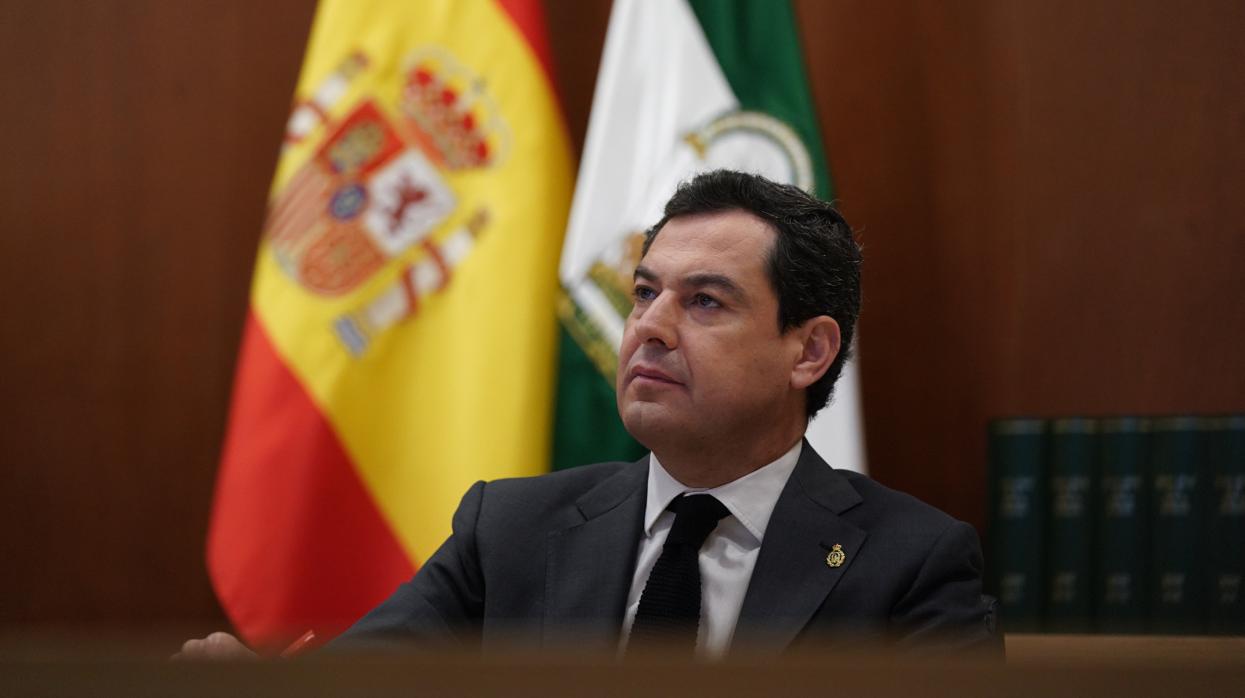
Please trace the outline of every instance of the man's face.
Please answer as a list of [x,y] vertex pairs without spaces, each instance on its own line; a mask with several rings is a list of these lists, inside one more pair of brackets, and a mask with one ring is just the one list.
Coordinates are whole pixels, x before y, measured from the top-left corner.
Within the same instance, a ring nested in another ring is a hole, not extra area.
[[673,218],[661,230],[635,272],[634,308],[627,320],[620,353],[617,392],[619,412],[628,431],[648,447],[658,451],[664,444],[730,443],[791,419],[791,409],[802,409],[802,395],[793,395],[790,373],[801,352],[800,340],[779,332],[778,300],[765,271],[777,234],[763,221],[742,210]]

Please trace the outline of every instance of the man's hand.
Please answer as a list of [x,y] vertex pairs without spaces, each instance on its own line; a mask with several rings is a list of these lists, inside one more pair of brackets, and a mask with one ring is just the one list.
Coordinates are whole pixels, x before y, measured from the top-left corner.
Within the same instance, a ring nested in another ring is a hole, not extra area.
[[215,632],[202,639],[192,639],[185,642],[179,652],[170,658],[174,660],[247,660],[257,659],[258,655],[243,644],[239,639],[232,635],[224,632]]

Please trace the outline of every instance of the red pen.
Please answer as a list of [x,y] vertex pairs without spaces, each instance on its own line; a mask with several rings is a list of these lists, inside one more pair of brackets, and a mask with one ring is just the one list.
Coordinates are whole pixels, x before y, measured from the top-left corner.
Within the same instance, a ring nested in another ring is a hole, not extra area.
[[308,630],[279,654],[280,658],[287,659],[296,656],[302,652],[316,636],[314,630]]

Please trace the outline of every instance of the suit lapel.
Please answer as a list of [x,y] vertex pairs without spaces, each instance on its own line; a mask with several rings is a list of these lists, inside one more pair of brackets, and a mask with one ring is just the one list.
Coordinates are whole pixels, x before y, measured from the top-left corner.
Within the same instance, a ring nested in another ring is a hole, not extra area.
[[645,458],[606,480],[578,500],[576,504],[581,521],[567,528],[551,532],[548,539],[543,636],[545,644],[573,643],[577,647],[589,646],[612,647],[617,645],[635,565],[639,538],[642,533],[648,463]]
[[[735,649],[782,651],[808,622],[855,560],[867,536],[865,532],[844,520],[838,515],[863,501],[848,480],[829,467],[805,440],[797,465],[780,496],[770,520],[743,604],[732,645]],[[835,544],[840,545],[845,557],[839,566],[828,565],[827,556]]]

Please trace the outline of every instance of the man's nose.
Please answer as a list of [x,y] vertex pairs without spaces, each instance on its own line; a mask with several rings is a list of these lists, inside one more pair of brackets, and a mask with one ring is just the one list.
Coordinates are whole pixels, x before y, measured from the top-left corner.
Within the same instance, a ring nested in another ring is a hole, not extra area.
[[651,301],[638,318],[635,327],[639,340],[644,343],[654,341],[659,342],[667,348],[674,348],[678,342],[677,325],[679,308],[677,300],[671,292],[663,292]]

